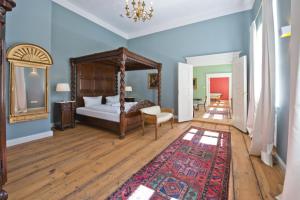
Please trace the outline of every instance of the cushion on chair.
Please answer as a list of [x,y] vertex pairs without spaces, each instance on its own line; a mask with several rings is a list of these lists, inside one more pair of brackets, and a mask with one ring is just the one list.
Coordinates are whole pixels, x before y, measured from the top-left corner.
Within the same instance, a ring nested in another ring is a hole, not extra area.
[[142,112],[146,114],[152,115],[156,115],[160,113],[161,113],[161,111],[160,106],[154,106],[150,107],[141,109],[141,113]]
[[162,112],[157,114],[156,113],[157,118],[157,122],[158,124],[169,121],[172,117],[173,119],[173,115],[172,113]]

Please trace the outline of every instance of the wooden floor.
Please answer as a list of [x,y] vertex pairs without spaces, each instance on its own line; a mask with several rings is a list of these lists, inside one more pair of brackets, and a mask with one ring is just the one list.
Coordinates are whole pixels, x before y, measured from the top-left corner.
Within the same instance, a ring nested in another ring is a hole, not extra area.
[[54,137],[16,146],[8,149],[8,182],[4,188],[9,194],[9,199],[12,200],[18,199],[23,200],[43,200],[62,199],[66,200],[105,199],[109,194],[113,192],[134,173],[147,163],[179,136],[192,124],[200,127],[220,130],[231,131],[232,137],[232,160],[229,193],[229,199],[244,200],[271,199],[281,191],[283,180],[283,175],[278,166],[271,168],[262,164],[258,158],[253,157],[249,157],[248,152],[249,141],[248,136],[241,133],[237,130],[224,125],[194,122],[190,123],[186,123],[176,124],[174,129],[170,129],[169,124],[164,125],[159,129],[160,137],[157,141],[154,141],[154,129],[147,126],[145,136],[141,136],[141,130],[137,130],[128,135],[123,140],[119,140],[116,135],[105,131],[90,127],[79,125],[74,129],[69,129],[63,132],[55,132]]
[[231,119],[229,114],[223,115],[222,114],[223,119],[214,119],[214,115],[213,114],[209,114],[209,109],[220,108],[228,110],[230,109],[228,101],[222,101],[222,102],[221,106],[219,103],[213,103],[209,105],[206,108],[206,112],[203,106],[199,106],[199,108],[198,110],[194,110],[194,121],[204,122],[213,123],[217,123],[225,125],[231,125],[232,123],[232,119]]

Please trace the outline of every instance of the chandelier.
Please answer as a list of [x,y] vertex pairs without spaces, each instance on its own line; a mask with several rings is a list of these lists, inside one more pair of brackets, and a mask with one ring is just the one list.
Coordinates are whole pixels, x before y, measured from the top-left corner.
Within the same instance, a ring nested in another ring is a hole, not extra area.
[[132,3],[132,10],[130,10],[129,5],[129,0],[126,0],[126,6],[125,8],[126,12],[126,16],[131,19],[132,18],[136,23],[138,20],[142,20],[143,22],[152,18],[154,10],[152,6],[152,2],[151,1],[151,6],[149,10],[148,8],[147,10],[145,1],[137,0],[132,0],[131,5]]

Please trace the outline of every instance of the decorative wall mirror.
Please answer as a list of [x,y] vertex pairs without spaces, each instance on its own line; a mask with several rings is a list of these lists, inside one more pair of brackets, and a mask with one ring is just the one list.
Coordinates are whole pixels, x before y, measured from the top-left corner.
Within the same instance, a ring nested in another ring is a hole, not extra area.
[[48,75],[50,66],[53,64],[52,58],[48,52],[42,48],[36,45],[30,44],[20,44],[10,48],[7,54],[7,58],[10,63],[10,111],[9,122],[12,123],[42,119],[48,118],[48,96],[49,92],[48,85]]

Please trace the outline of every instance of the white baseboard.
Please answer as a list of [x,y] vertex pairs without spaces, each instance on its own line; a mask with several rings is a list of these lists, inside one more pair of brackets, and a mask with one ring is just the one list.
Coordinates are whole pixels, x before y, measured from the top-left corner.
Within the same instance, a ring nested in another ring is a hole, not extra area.
[[7,141],[7,147],[9,147],[24,143],[40,139],[48,137],[52,137],[53,135],[53,131],[46,131],[48,132],[44,132],[32,135],[27,136],[14,139],[8,140]]
[[275,155],[275,159],[276,159],[279,165],[284,172],[286,171],[286,166],[285,162],[281,159],[279,155],[276,153]]

